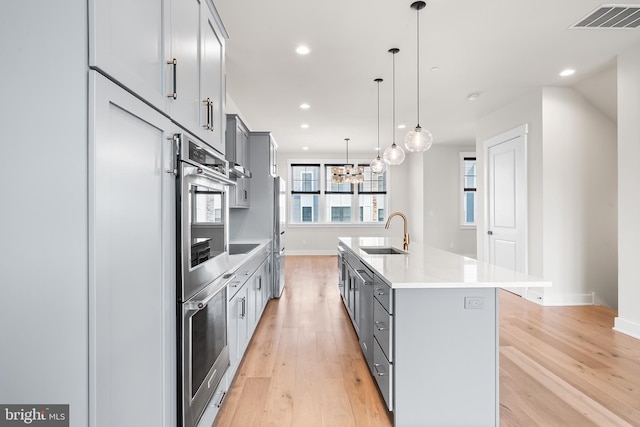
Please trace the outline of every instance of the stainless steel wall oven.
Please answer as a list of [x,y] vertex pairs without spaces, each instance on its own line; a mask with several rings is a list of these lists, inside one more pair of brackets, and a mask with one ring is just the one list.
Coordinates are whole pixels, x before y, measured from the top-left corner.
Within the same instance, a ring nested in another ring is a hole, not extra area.
[[179,426],[194,427],[201,417],[229,364],[229,352],[227,342],[227,282],[233,278],[226,275],[229,266],[228,239],[229,229],[228,186],[234,183],[228,179],[228,163],[218,154],[207,146],[185,134],[176,134],[174,138],[176,153],[176,189],[177,217],[176,238],[178,245],[177,256],[178,344]]

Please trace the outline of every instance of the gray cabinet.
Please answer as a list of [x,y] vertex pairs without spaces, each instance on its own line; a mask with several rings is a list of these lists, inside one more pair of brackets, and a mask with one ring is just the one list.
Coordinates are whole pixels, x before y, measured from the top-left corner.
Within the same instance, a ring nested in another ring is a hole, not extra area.
[[249,150],[249,130],[237,114],[229,114],[225,117],[227,122],[226,129],[226,149],[225,156],[229,164],[230,172],[236,181],[236,186],[230,191],[230,208],[250,208],[250,187]]
[[[249,156],[249,131],[247,127],[238,115],[234,114],[227,114],[226,118],[227,122],[226,131],[226,150],[225,154],[226,158],[229,162],[230,167],[239,166],[241,169],[235,172],[242,173],[242,168],[250,171]],[[234,173],[233,169],[231,172]]]
[[228,339],[230,354],[230,367],[228,373],[229,382],[232,380],[245,352],[248,343],[262,314],[265,305],[268,298],[265,299],[265,288],[268,283],[268,278],[264,276],[268,270],[265,266],[270,262],[269,250],[271,246],[269,242],[263,248],[240,265],[234,273],[236,277],[228,284]]
[[228,305],[228,341],[230,361],[229,373],[229,377],[232,378],[243,356],[248,340],[248,320],[247,313],[248,293],[247,288],[243,283],[230,299]]
[[132,2],[127,0],[90,0],[89,5],[89,65],[117,81],[167,115],[174,121],[221,153],[225,151],[224,131],[226,126],[224,111],[226,94],[224,73],[225,45],[226,32],[210,0],[172,0]]
[[250,178],[235,178],[236,185],[232,187],[230,191],[229,204],[230,208],[250,208]]
[[168,427],[176,423],[176,326],[174,184],[173,174],[163,173],[173,168],[170,136],[178,129],[167,118],[97,72],[91,71],[90,78],[92,101],[89,152],[89,266],[89,378],[91,425],[95,427],[152,425]]

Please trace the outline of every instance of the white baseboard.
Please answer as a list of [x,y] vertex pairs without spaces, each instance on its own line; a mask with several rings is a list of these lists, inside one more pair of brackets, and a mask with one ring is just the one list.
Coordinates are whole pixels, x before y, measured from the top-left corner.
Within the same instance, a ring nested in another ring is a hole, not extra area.
[[528,300],[544,306],[572,306],[595,305],[595,293],[581,294],[545,295],[544,291],[534,288],[528,288],[524,298]]
[[638,323],[623,319],[617,316],[614,320],[614,325],[613,329],[618,332],[625,334],[637,339],[640,339],[640,323]]

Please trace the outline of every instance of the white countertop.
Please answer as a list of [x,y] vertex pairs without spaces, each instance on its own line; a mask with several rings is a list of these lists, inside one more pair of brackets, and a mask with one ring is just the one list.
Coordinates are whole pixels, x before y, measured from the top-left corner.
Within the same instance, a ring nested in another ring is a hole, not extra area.
[[512,287],[550,287],[551,283],[540,278],[520,273],[466,257],[427,246],[420,243],[410,243],[408,254],[378,255],[370,255],[363,251],[360,247],[379,246],[391,246],[402,250],[402,241],[383,237],[341,237],[338,239],[388,282],[393,289],[408,288],[479,288]]
[[250,240],[244,239],[246,240],[231,240],[229,244],[258,244],[258,246],[249,252],[240,254],[229,255],[229,265],[228,270],[231,271],[237,270],[240,266],[250,259],[256,254],[264,249],[265,245],[270,244],[271,240],[269,239],[258,239]]

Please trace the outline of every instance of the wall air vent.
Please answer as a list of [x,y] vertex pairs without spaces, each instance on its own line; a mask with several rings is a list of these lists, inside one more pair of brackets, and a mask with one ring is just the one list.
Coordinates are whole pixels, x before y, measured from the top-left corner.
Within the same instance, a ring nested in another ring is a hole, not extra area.
[[571,28],[589,28],[612,29],[633,29],[640,26],[640,5],[603,5],[570,27]]

